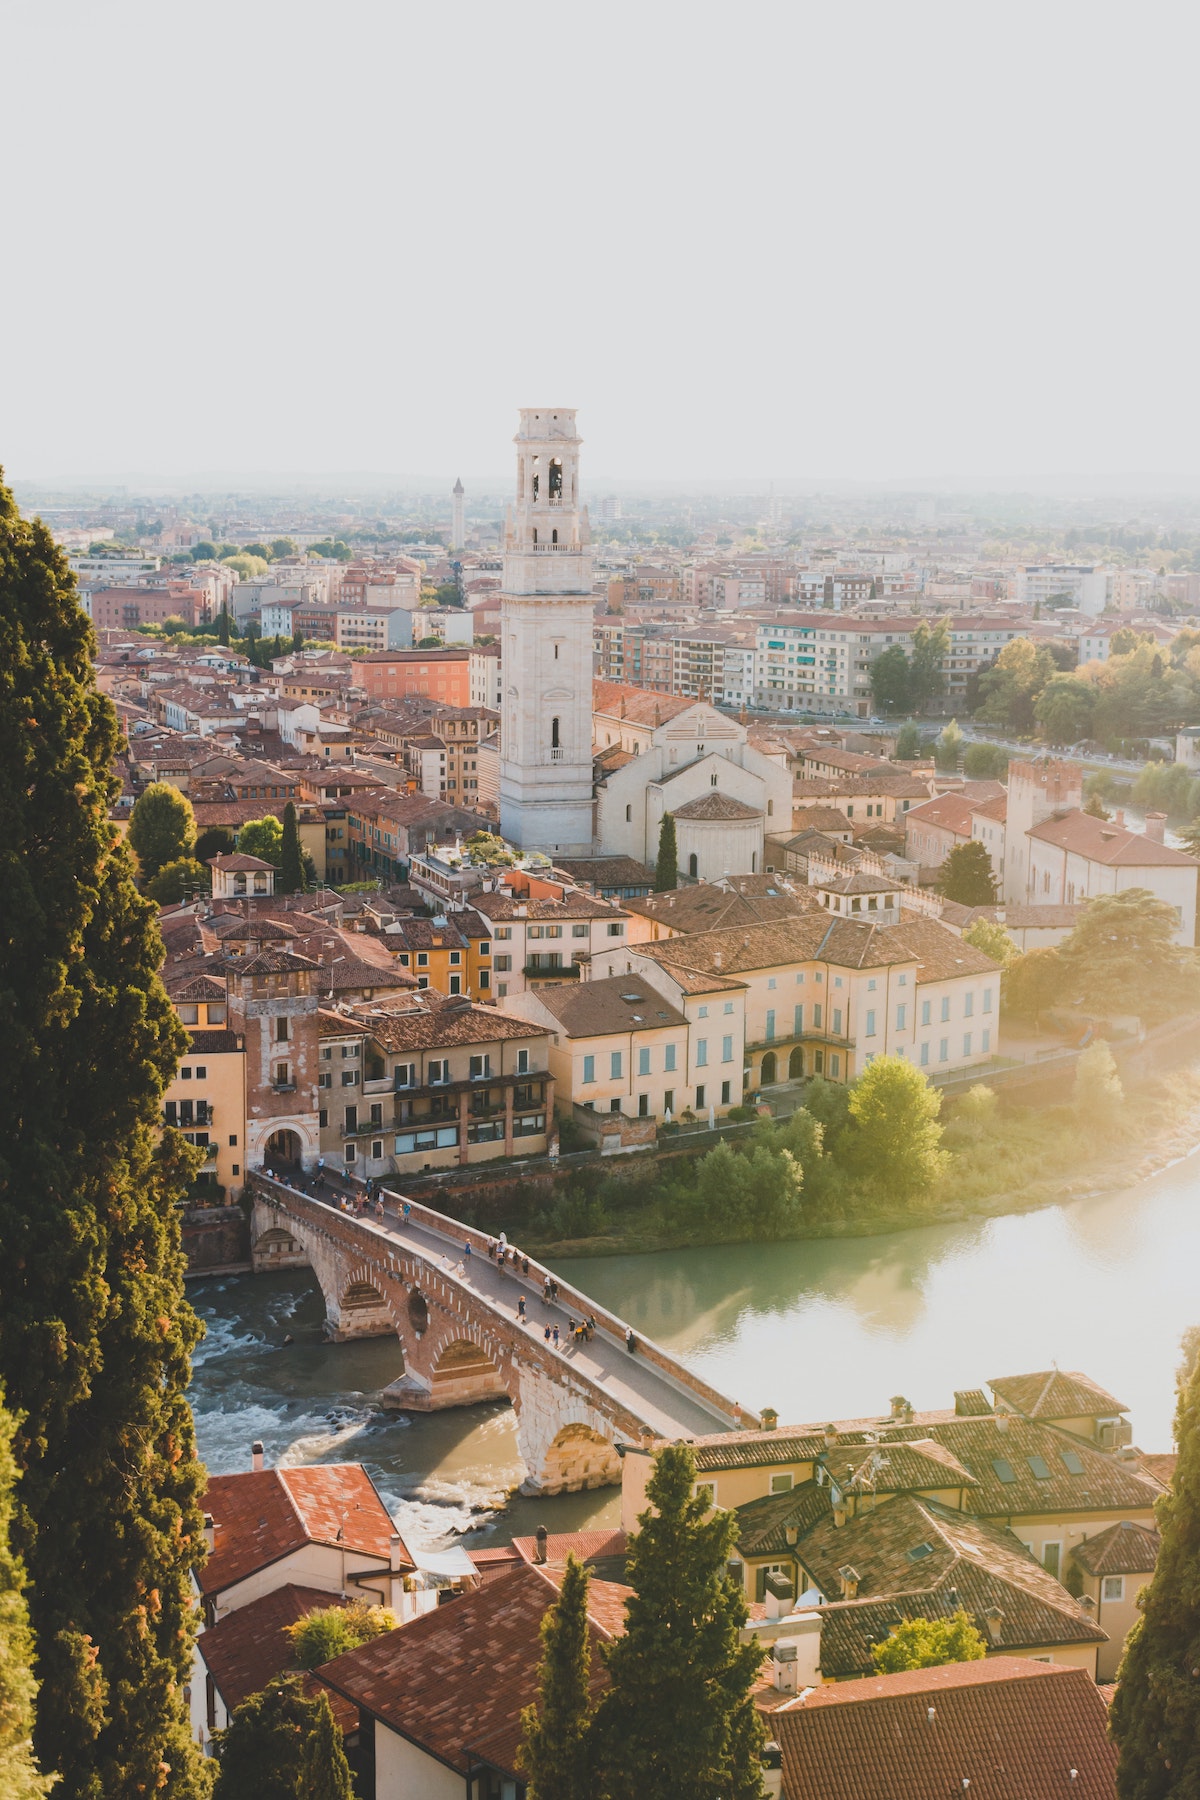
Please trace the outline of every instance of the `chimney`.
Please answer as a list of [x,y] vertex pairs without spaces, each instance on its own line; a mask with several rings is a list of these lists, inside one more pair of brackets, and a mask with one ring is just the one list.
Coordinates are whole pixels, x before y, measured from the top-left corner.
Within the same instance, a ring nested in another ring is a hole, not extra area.
[[838,1430],[836,1424],[830,1423],[826,1425],[824,1432],[824,1439],[827,1446],[832,1447],[838,1441]]
[[1119,808],[1115,810],[1113,822],[1119,829],[1125,829],[1125,817],[1123,808]]
[[762,1429],[766,1431],[773,1431],[777,1428],[778,1420],[778,1411],[772,1407],[761,1408],[760,1416]]
[[215,1550],[215,1525],[212,1513],[205,1513],[203,1531],[205,1541],[210,1554]]
[[784,1618],[791,1612],[795,1597],[792,1583],[782,1574],[771,1572],[765,1577],[764,1596],[767,1619],[777,1619]]
[[1146,814],[1144,835],[1148,841],[1163,844],[1166,821],[1166,814],[1159,812],[1150,812]]
[[846,1565],[838,1569],[842,1600],[851,1600],[856,1599],[860,1578],[858,1573],[852,1566]]
[[264,1447],[261,1440],[255,1440],[252,1445],[252,1472],[262,1472],[264,1468]]
[[890,1404],[890,1416],[893,1421],[900,1421],[911,1415],[912,1409],[907,1399],[901,1395],[891,1397]]
[[770,1800],[778,1800],[782,1793],[782,1752],[779,1744],[772,1740],[764,1745],[760,1753],[761,1776],[763,1793]]
[[819,1683],[821,1616],[817,1611],[790,1614],[787,1621],[787,1636],[776,1639],[771,1653],[775,1689],[780,1692],[797,1694]]
[[401,1536],[394,1532],[389,1537],[389,1572],[393,1575],[399,1574],[401,1567]]
[[984,1623],[990,1643],[994,1646],[1000,1645],[1000,1635],[1005,1615],[1002,1609],[994,1605],[985,1610]]
[[536,1535],[535,1564],[544,1565],[547,1561],[547,1553],[548,1535],[547,1528],[543,1525],[537,1528]]

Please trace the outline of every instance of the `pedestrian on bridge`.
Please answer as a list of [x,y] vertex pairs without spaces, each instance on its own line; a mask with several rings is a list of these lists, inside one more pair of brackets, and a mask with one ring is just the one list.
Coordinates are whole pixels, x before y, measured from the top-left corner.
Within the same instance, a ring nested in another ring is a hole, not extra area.
[[517,1311],[518,1318],[523,1324],[526,1320],[526,1297],[522,1295],[518,1298]]
[[472,1256],[472,1246],[469,1240],[464,1240],[464,1258],[469,1262]]
[[551,1281],[548,1275],[544,1278],[543,1291],[543,1296],[544,1304],[550,1304],[551,1298]]
[[544,1329],[544,1339],[546,1343],[550,1343],[551,1340],[552,1330],[551,1324],[547,1323]]
[[407,1225],[409,1222],[411,1211],[411,1204],[408,1200],[404,1200],[402,1211],[404,1224]]
[[553,1344],[556,1349],[560,1346],[560,1330],[556,1323],[552,1329],[552,1334]]
[[626,1327],[625,1342],[627,1351],[632,1354],[636,1352],[637,1342],[631,1328]]
[[377,1219],[382,1223],[384,1219],[384,1201],[381,1193],[376,1202],[376,1208],[375,1208]]

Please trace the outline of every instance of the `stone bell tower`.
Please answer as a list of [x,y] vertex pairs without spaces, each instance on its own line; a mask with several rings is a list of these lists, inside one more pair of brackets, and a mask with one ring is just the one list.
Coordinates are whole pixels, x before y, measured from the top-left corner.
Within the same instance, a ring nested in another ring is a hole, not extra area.
[[522,409],[517,444],[517,495],[506,521],[502,606],[501,832],[520,849],[578,856],[592,853],[592,563],[587,513],[579,499],[579,440],[574,409]]

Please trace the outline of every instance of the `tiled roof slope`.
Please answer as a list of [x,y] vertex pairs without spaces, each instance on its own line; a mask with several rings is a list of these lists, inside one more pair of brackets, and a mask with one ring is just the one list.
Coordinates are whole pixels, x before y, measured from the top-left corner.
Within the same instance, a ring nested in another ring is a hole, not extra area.
[[697,704],[696,699],[662,694],[627,684],[593,679],[593,713],[613,718],[625,718],[632,724],[651,726],[669,721]]
[[1197,859],[1143,834],[1133,832],[1080,811],[1072,811],[1029,828],[1028,836],[1056,846],[1092,861],[1113,867],[1169,866],[1196,869]]
[[782,879],[762,893],[732,891],[723,885],[704,883],[623,901],[626,912],[655,920],[680,934],[769,922],[819,911],[820,903],[813,888],[785,885]]
[[[352,1551],[387,1558],[394,1525],[368,1474],[360,1464],[326,1464],[211,1476],[202,1506],[214,1520],[215,1546],[197,1576],[204,1594],[218,1593],[312,1542],[345,1547]],[[401,1544],[401,1559],[408,1570],[415,1566]]]
[[989,1380],[988,1385],[996,1396],[1016,1411],[1030,1418],[1054,1420],[1125,1412],[1129,1409],[1082,1372],[1054,1370]]
[[753,807],[734,797],[714,790],[675,808],[674,813],[675,818],[687,821],[746,821],[763,817],[762,809]]
[[[226,1706],[231,1710],[293,1665],[293,1649],[285,1628],[315,1610],[349,1604],[342,1596],[309,1587],[287,1584],[228,1614],[200,1634],[196,1644]],[[337,1695],[332,1696],[336,1718],[344,1730],[357,1729],[357,1712]]]
[[[465,1774],[471,1751],[514,1774],[521,1710],[535,1699],[541,1649],[539,1630],[545,1611],[558,1598],[562,1567],[523,1565],[503,1577],[325,1665],[317,1672],[320,1680],[453,1769]],[[624,1605],[630,1589],[597,1580],[590,1585],[588,1608],[592,1648],[592,1693],[599,1693],[607,1683],[597,1648],[624,1630]]]
[[1071,1553],[1075,1561],[1090,1574],[1099,1576],[1153,1571],[1161,1545],[1158,1530],[1130,1521],[1121,1521],[1073,1547]]
[[1107,1739],[1105,1703],[1085,1671],[1007,1657],[915,1671],[815,1689],[805,1700],[772,1715],[771,1726],[784,1752],[784,1790],[790,1800],[924,1800],[967,1793],[976,1800],[1115,1800],[1115,1748]]
[[[931,1427],[930,1434],[952,1451],[980,1482],[969,1501],[973,1511],[996,1518],[1045,1513],[1150,1510],[1162,1490],[1159,1484],[1132,1461],[1125,1462],[1050,1424],[1010,1416],[1005,1429],[992,1418],[951,1420]],[[1038,1473],[1037,1458],[1045,1473]]]

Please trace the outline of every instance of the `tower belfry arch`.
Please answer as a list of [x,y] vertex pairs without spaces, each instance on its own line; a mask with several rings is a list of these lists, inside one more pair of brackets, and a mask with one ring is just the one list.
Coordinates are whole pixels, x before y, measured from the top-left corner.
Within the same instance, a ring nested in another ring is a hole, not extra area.
[[592,844],[592,560],[587,510],[580,502],[578,435],[574,408],[522,409],[518,434],[516,498],[506,519],[502,602],[501,831],[518,848],[567,855],[590,854]]

